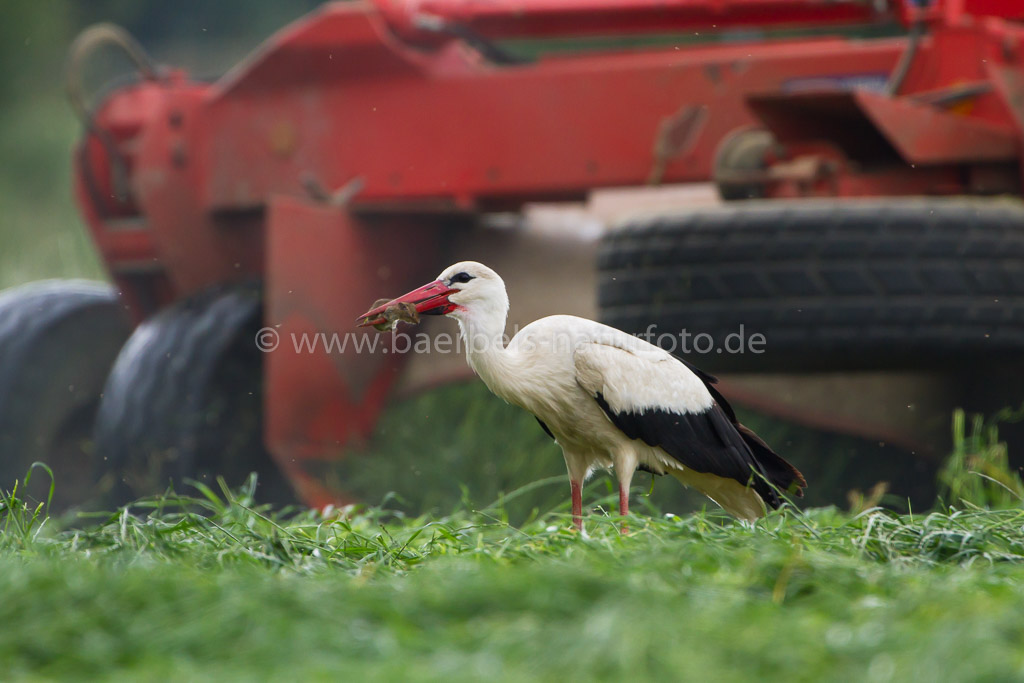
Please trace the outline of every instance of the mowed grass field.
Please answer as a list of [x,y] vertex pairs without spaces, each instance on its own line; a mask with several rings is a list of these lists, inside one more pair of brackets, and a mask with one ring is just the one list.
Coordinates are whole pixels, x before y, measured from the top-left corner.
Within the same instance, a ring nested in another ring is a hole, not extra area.
[[377,507],[274,515],[253,506],[245,490],[230,495],[205,489],[192,498],[164,497],[61,529],[69,520],[47,520],[32,506],[6,494],[0,520],[0,660],[3,680],[62,679],[151,680],[662,680],[666,681],[835,680],[1021,680],[1024,666],[1024,510],[991,511],[968,506],[927,514],[901,515],[875,508],[854,514],[830,508],[779,511],[751,527],[709,510],[680,517],[669,514],[634,515],[623,534],[621,519],[607,515],[602,486],[590,486],[585,535],[570,530],[565,508],[558,508],[515,527],[504,522],[500,507],[410,519]]

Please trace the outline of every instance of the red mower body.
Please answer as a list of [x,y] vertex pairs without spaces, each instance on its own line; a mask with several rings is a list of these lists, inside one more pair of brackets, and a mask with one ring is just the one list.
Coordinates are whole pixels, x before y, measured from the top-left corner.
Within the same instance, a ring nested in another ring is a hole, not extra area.
[[[716,181],[770,197],[1021,193],[1021,144],[1024,127],[1024,26],[1024,7],[1010,0],[950,0],[916,10],[911,4],[823,0],[528,0],[479,3],[462,0],[332,2],[273,36],[250,57],[214,83],[199,83],[174,70],[116,91],[101,104],[76,155],[76,195],[103,259],[138,322],[179,298],[218,283],[259,279],[265,283],[265,322],[280,336],[280,347],[265,356],[266,441],[274,457],[308,504],[344,502],[346,493],[320,486],[321,463],[344,457],[349,445],[368,436],[398,377],[403,355],[296,351],[288,340],[300,333],[357,334],[353,321],[376,298],[403,292],[445,266],[449,239],[487,211],[516,211],[528,202],[583,199],[596,188]],[[500,41],[509,39],[677,33],[688,39],[703,33],[733,32],[731,41],[654,43],[643,47],[552,52],[528,61],[504,60]],[[776,141],[753,168],[722,163],[723,145],[752,128],[768,129]],[[823,28],[899,24],[916,27],[910,36],[861,39],[821,35]],[[765,26],[802,29],[790,37],[742,39]]]

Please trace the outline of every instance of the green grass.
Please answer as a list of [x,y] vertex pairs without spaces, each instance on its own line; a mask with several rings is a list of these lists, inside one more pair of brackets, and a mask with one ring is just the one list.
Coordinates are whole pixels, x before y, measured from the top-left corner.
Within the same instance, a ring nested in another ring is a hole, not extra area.
[[0,289],[39,279],[63,277],[105,278],[102,267],[72,200],[71,181],[71,150],[79,135],[78,125],[55,85],[53,89],[41,94],[21,99],[7,107],[0,106],[0,206],[4,207],[0,213]]
[[465,680],[1010,680],[1024,675],[1024,509],[986,510],[962,502],[960,509],[906,516],[875,508],[855,515],[824,507],[802,513],[788,507],[751,527],[716,513],[633,515],[625,535],[619,519],[601,513],[611,502],[597,485],[588,489],[587,535],[572,532],[563,506],[518,527],[507,525],[501,507],[413,518],[377,507],[275,514],[253,507],[247,491],[218,495],[204,487],[192,498],[163,497],[68,527],[68,520],[45,520],[39,506],[5,494],[0,503],[0,658],[5,680],[43,678],[134,680],[186,679]]

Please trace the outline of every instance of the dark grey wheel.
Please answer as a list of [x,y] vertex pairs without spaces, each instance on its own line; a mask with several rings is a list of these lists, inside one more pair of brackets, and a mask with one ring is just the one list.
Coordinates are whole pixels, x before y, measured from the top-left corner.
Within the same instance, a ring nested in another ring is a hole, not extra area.
[[[130,323],[112,288],[106,284],[81,281],[47,281],[29,284],[0,293],[0,486],[8,491],[16,479],[23,481],[30,465],[37,460],[50,466],[55,476],[54,506],[59,510],[86,502],[93,495],[94,472],[103,466],[95,457],[92,439],[93,422],[106,376],[130,330]],[[36,471],[28,491],[36,500],[45,500],[50,483],[47,475]]]
[[277,503],[291,502],[294,496],[262,443],[262,356],[253,340],[262,323],[261,291],[256,285],[215,288],[182,301],[141,324],[123,348],[109,377],[96,421],[96,448],[111,464],[111,475],[106,482],[111,502],[117,503],[163,491],[172,483],[179,492],[186,491],[189,478],[213,486],[220,475],[231,486],[239,486],[254,470],[259,477],[258,500]]
[[1024,203],[992,199],[895,199],[856,201],[755,202],[630,221],[608,236],[601,248],[599,304],[604,321],[631,332],[643,332],[653,323],[659,332],[709,334],[720,349],[737,330],[765,335],[764,353],[714,353],[694,361],[716,370],[784,371],[912,368],[962,370],[983,358],[990,362],[1013,361],[1024,351]]

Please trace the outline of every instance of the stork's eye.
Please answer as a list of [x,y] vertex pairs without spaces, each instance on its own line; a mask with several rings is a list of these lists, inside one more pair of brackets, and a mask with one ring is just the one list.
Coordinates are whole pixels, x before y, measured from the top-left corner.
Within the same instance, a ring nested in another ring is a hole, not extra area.
[[450,284],[463,283],[467,283],[475,277],[465,272],[461,272],[454,275],[450,278]]

